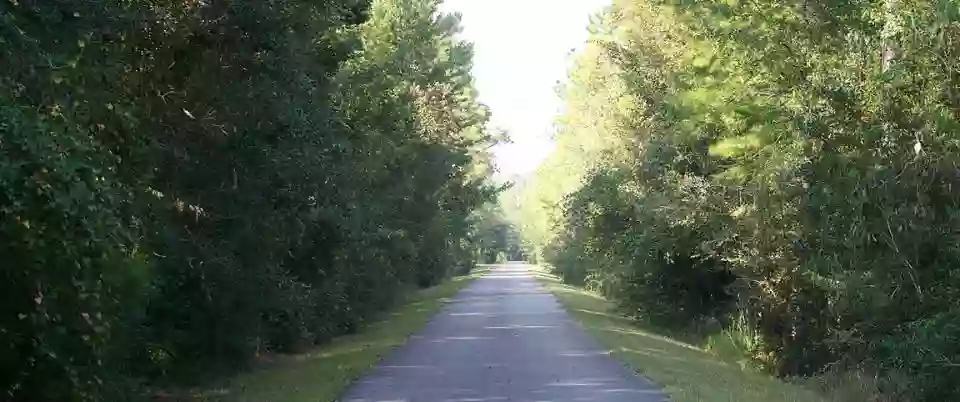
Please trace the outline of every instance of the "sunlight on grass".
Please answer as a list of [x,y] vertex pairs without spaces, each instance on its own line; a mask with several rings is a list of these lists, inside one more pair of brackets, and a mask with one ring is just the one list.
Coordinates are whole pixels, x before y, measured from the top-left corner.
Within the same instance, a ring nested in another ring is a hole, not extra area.
[[405,343],[408,337],[422,327],[456,292],[488,270],[480,268],[470,275],[456,278],[437,286],[416,292],[397,310],[384,314],[384,320],[375,323],[356,334],[338,338],[309,352],[286,356],[277,356],[270,362],[258,369],[235,377],[226,387],[203,392],[199,399],[212,402],[315,402],[334,401],[351,382],[377,363],[393,349]]
[[818,394],[801,386],[786,383],[768,375],[745,369],[738,363],[727,361],[698,346],[643,330],[631,320],[613,313],[613,304],[595,294],[563,284],[554,276],[540,272],[536,277],[603,346],[609,349],[613,355],[635,370],[662,386],[673,402],[819,402],[826,401]]

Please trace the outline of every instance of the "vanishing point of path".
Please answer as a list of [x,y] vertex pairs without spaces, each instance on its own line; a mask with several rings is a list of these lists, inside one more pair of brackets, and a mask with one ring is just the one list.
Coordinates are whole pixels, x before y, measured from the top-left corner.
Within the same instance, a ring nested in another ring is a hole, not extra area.
[[417,335],[381,362],[376,368],[353,384],[340,400],[346,402],[419,402],[556,401],[659,402],[668,400],[651,381],[635,375],[603,350],[587,333],[578,326],[551,294],[542,288],[525,265],[510,264],[497,267],[465,288]]

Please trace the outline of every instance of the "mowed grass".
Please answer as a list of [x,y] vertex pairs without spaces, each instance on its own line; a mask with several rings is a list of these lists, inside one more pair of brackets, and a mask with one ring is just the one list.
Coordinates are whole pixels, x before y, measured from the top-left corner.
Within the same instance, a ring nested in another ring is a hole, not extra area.
[[789,384],[769,375],[751,370],[736,362],[728,361],[698,346],[642,329],[632,320],[617,314],[612,303],[597,294],[564,284],[556,277],[538,270],[537,278],[596,339],[616,357],[632,369],[659,384],[674,402],[822,402],[826,401],[820,394],[796,384]]
[[335,401],[350,383],[376,364],[392,350],[406,342],[408,337],[424,326],[429,319],[456,293],[474,279],[487,272],[489,268],[478,268],[468,276],[457,277],[434,287],[420,290],[413,293],[395,310],[384,314],[382,319],[362,329],[358,333],[338,338],[309,352],[295,355],[277,355],[264,362],[257,368],[233,378],[223,387],[195,393],[193,400],[216,402],[317,402]]

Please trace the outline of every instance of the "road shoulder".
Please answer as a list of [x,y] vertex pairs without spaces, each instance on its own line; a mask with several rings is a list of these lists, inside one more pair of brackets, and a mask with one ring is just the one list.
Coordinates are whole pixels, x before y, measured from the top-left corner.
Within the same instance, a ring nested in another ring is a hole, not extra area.
[[581,326],[592,335],[617,358],[634,371],[659,384],[674,402],[818,402],[827,401],[818,394],[799,385],[787,383],[766,374],[757,372],[733,362],[728,362],[700,347],[642,329],[634,321],[615,313],[613,303],[594,293],[564,284],[557,277],[537,269],[536,276],[538,281],[559,300]]
[[321,345],[306,353],[274,356],[260,364],[258,368],[234,377],[225,386],[196,393],[189,400],[224,402],[308,402],[335,401],[351,382],[369,370],[394,349],[406,343],[409,337],[420,329],[458,292],[472,281],[486,273],[490,269],[481,267],[468,275],[453,278],[437,286],[416,291],[398,307],[383,314],[382,318],[355,334],[339,337],[327,344]]

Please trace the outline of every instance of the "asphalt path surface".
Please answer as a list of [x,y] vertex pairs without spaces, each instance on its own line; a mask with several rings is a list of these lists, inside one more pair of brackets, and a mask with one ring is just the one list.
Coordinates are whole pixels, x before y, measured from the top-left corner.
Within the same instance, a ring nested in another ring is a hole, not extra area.
[[541,287],[524,264],[499,265],[460,291],[451,302],[405,345],[397,349],[366,375],[351,385],[340,400],[348,402],[415,402],[556,401],[659,402],[669,400],[656,385],[630,371],[598,345],[572,318],[552,295]]

